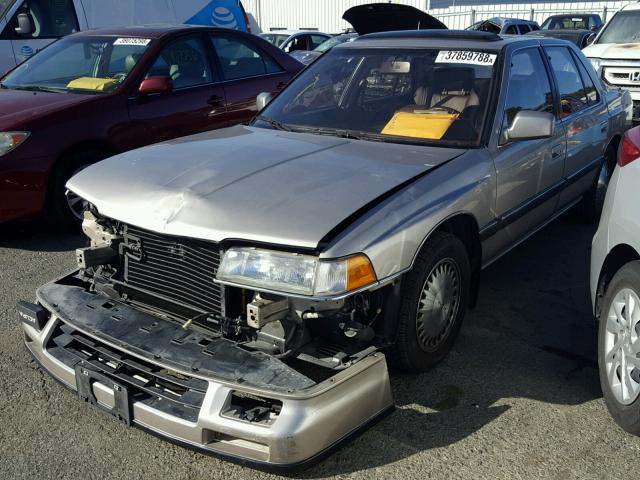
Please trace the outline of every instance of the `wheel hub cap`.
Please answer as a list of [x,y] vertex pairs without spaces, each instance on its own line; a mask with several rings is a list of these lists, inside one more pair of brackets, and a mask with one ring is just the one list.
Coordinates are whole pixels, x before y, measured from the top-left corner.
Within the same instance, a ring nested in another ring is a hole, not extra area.
[[450,332],[460,304],[460,274],[456,263],[451,259],[443,259],[430,272],[422,289],[416,316],[416,330],[419,346],[425,351],[434,351],[445,341]]
[[638,377],[632,374],[636,369],[640,369],[640,359],[636,356],[640,350],[640,342],[636,327],[640,319],[640,299],[633,290],[626,288],[618,292],[614,298],[606,318],[606,330],[604,342],[604,351],[605,355],[604,362],[608,384],[617,401],[625,405],[633,403],[640,393],[640,383],[633,379]]

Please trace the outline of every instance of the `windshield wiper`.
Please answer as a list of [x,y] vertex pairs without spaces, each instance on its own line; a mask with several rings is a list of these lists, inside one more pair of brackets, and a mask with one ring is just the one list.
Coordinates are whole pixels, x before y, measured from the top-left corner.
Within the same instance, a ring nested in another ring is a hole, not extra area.
[[257,115],[256,120],[262,121],[267,123],[272,127],[277,130],[281,130],[289,132],[293,130],[290,127],[283,123],[269,116]]
[[388,140],[378,134],[363,132],[356,132],[349,130],[318,127],[301,127],[294,130],[295,131],[305,133],[309,133],[321,135],[335,136],[336,137],[357,140],[361,140],[385,142]]
[[20,90],[40,92],[45,92],[56,93],[65,92],[67,89],[60,87],[47,87],[35,85],[26,85],[24,86],[16,86],[11,88],[16,90]]

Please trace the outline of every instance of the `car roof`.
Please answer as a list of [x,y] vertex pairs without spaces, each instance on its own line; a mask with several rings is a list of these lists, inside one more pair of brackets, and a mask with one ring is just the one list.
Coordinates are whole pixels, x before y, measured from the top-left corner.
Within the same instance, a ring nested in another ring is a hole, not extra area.
[[336,46],[335,48],[359,48],[392,46],[400,48],[425,47],[437,47],[461,49],[467,49],[472,48],[493,50],[498,51],[513,43],[529,43],[533,45],[554,41],[553,39],[539,38],[533,38],[529,36],[515,35],[498,35],[490,32],[459,30],[413,30],[409,31],[399,31],[375,33],[361,36],[352,42],[344,43]]
[[88,30],[72,34],[75,36],[110,36],[150,38],[154,39],[159,38],[179,32],[199,31],[203,30],[214,31],[229,31],[229,29],[220,28],[208,26],[184,25],[156,24],[126,27],[111,27]]
[[314,34],[329,35],[329,34],[315,30],[271,30],[273,31],[263,32],[259,35],[283,35],[292,36],[298,34],[308,34],[306,33]]
[[536,23],[536,22],[529,20],[511,17],[503,17],[495,16],[484,21],[486,21],[503,23],[510,22],[525,23],[529,24]]

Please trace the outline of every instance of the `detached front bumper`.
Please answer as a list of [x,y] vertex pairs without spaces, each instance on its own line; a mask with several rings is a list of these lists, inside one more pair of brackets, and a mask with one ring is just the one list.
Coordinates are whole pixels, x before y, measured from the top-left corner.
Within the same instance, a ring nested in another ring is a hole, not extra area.
[[37,290],[38,303],[44,310],[39,317],[19,306],[26,346],[45,371],[70,389],[80,391],[80,397],[123,422],[141,427],[173,441],[236,460],[274,469],[299,469],[320,459],[343,442],[394,408],[385,358],[381,353],[374,354],[328,378],[313,380],[267,355],[248,352],[197,332],[185,332],[175,323],[111,301],[74,285],[50,283]]

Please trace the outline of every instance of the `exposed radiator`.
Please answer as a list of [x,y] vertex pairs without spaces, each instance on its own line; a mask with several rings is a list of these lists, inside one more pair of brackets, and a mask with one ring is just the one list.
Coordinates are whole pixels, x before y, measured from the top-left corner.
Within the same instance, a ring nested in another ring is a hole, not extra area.
[[139,249],[139,253],[128,253],[125,257],[125,282],[130,285],[162,296],[177,303],[205,312],[220,314],[222,310],[222,293],[221,286],[213,282],[220,260],[219,246],[215,243],[155,233],[132,226],[126,226],[125,243],[130,246],[129,251]]

